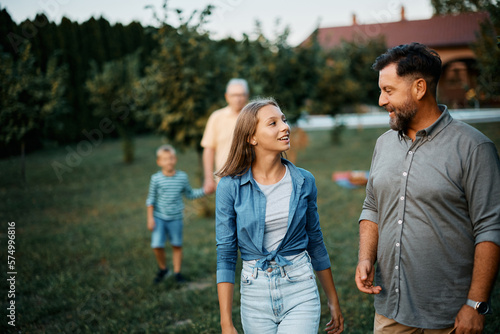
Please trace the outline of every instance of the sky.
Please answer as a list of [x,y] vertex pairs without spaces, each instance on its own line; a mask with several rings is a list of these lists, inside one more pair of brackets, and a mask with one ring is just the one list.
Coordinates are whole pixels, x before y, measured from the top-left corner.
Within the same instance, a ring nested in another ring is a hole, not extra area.
[[[255,21],[259,20],[266,38],[272,39],[287,26],[290,30],[288,44],[297,45],[311,34],[316,27],[326,27],[351,25],[354,13],[358,24],[399,21],[401,13],[401,6],[405,6],[405,15],[408,20],[429,19],[432,15],[432,8],[429,0],[311,0],[307,1],[303,0],[169,0],[167,4],[169,9],[181,9],[186,20],[195,9],[200,11],[210,4],[216,7],[205,26],[213,38],[218,39],[231,36],[239,40],[244,32],[251,36],[255,31]],[[150,5],[163,18],[162,6],[165,0],[0,0],[0,8],[6,8],[14,21],[19,23],[26,19],[33,19],[37,13],[44,12],[51,21],[59,23],[63,16],[81,23],[92,17],[98,18],[102,16],[113,24],[118,22],[126,25],[132,21],[137,21],[144,25],[156,25],[152,8],[145,8]],[[169,10],[167,22],[174,26],[178,24],[177,14]],[[279,19],[279,26],[275,25]]]

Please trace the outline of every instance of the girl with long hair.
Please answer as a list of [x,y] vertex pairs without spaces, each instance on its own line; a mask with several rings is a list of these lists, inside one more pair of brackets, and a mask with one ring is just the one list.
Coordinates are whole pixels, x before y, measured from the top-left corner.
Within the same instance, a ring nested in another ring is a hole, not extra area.
[[216,193],[217,288],[220,308],[222,333],[236,333],[232,318],[232,305],[238,247],[243,261],[241,276],[241,322],[245,333],[296,333],[305,334],[318,332],[321,306],[314,270],[327,296],[331,319],[326,326],[326,332],[337,334],[343,332],[343,319],[330,267],[330,259],[323,241],[317,209],[317,190],[314,178],[310,172],[296,167],[282,156],[290,147],[290,128],[277,103],[272,99],[260,99],[247,104],[240,113],[235,128],[229,156],[225,164],[217,174],[221,178]]

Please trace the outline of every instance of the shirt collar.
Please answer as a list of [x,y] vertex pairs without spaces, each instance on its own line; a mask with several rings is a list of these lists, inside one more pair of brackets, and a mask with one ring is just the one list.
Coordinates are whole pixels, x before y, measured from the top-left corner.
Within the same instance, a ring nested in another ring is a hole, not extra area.
[[[453,119],[448,110],[446,105],[438,104],[438,106],[441,111],[441,115],[433,124],[426,128],[418,131],[416,135],[419,136],[425,136],[430,141],[442,131]],[[404,131],[399,131],[398,134],[399,139],[402,140],[408,137],[402,132]]]
[[240,185],[243,185],[249,182],[251,182],[252,178],[251,167],[240,177]]
[[[287,166],[291,175],[293,179],[296,179],[301,185],[303,182],[304,177],[299,177],[298,171],[297,171],[295,166],[289,161],[283,158],[281,158],[281,162]],[[250,182],[253,183],[252,170],[251,166],[244,175],[242,175],[240,179],[240,185],[243,185]]]
[[431,140],[439,134],[444,128],[448,126],[453,119],[448,110],[446,105],[438,105],[439,109],[441,110],[441,114],[440,116],[433,124],[426,128],[418,132],[417,131],[417,136],[420,132],[422,135],[426,135],[428,140],[430,141]]

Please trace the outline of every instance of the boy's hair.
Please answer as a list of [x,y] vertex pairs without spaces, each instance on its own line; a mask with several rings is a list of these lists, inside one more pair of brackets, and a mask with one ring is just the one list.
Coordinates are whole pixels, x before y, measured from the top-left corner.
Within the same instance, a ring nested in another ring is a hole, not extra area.
[[176,151],[175,151],[174,147],[168,144],[166,144],[159,147],[156,152],[156,156],[158,157],[160,153],[165,152],[169,152],[173,154],[174,155],[176,155]]
[[436,98],[438,80],[439,81],[442,69],[442,62],[437,52],[427,47],[426,45],[414,42],[410,44],[400,45],[390,49],[386,52],[378,57],[372,67],[375,71],[380,71],[389,65],[393,63],[397,65],[396,70],[397,75],[401,77],[408,77],[416,79],[420,77],[425,80],[432,95]]

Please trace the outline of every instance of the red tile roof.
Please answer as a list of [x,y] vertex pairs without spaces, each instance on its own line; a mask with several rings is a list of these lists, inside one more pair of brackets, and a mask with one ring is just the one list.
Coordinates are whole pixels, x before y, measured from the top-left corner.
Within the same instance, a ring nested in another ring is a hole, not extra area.
[[[489,18],[488,12],[476,12],[474,13],[465,13],[457,15],[435,16],[429,19],[409,21],[403,20],[396,22],[369,24],[322,28],[319,28],[318,35],[318,40],[321,46],[327,49],[332,48],[340,44],[342,40],[351,41],[362,41],[382,35],[385,36],[387,47],[392,47],[413,42],[418,42],[434,48],[439,47],[462,46],[467,45],[476,40],[476,32],[479,31],[480,23]],[[304,45],[312,37],[310,36],[301,44]]]

